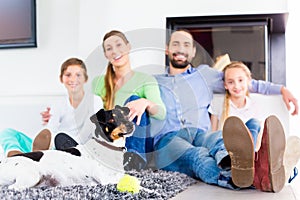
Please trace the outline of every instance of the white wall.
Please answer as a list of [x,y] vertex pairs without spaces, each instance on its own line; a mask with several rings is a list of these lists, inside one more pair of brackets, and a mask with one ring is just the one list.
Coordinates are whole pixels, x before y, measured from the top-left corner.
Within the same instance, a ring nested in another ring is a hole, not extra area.
[[[165,28],[166,21],[166,17],[179,16],[192,16],[226,14],[255,13],[263,13],[284,12],[288,9],[286,0],[262,0],[247,1],[229,0],[225,1],[221,0],[206,1],[202,0],[188,0],[184,1],[184,6],[182,1],[167,0],[161,1],[156,0],[148,1],[132,0],[128,1],[118,0],[103,1],[95,0],[37,0],[37,32],[38,48],[16,49],[0,49],[0,63],[2,71],[2,75],[0,81],[0,96],[12,95],[35,94],[45,94],[60,93],[64,90],[58,80],[58,71],[61,63],[67,58],[73,56],[77,56],[84,59],[90,57],[95,51],[99,51],[99,57],[103,55],[99,47],[104,33],[112,29],[118,29],[127,32],[133,32],[144,28],[157,29],[156,33]],[[160,65],[163,65],[164,57],[163,51],[164,45],[164,35],[155,38],[160,44],[159,56],[154,53],[155,58]],[[153,39],[150,34],[148,38]],[[139,60],[145,60],[144,57]]]
[[[32,98],[43,100],[45,96],[62,94],[64,90],[58,80],[58,76],[60,64],[67,58],[73,56],[77,56],[86,60],[89,67],[89,73],[91,77],[104,71],[106,62],[102,55],[101,42],[103,35],[108,31],[114,29],[122,30],[129,35],[129,39],[133,45],[133,49],[143,47],[133,52],[132,65],[138,68],[151,71],[150,67],[154,66],[161,71],[164,64],[164,36],[163,31],[166,25],[166,17],[237,14],[273,13],[288,12],[288,4],[286,0],[254,0],[250,1],[230,0],[225,1],[223,0],[187,0],[183,1],[169,0],[154,0],[150,1],[132,0],[128,1],[118,0],[101,1],[97,0],[37,0],[37,28],[38,48],[18,49],[0,49],[0,63],[2,75],[0,81],[0,98],[4,99],[13,97],[22,99],[27,95],[36,95]],[[291,73],[293,65],[288,62],[287,69],[288,76],[288,87],[299,93],[297,89],[291,85],[298,81],[291,78],[295,73]],[[144,41],[138,41],[139,36],[143,36],[151,40],[151,48],[146,48],[150,44],[140,44]],[[299,130],[296,120],[291,126],[292,130]],[[295,82],[290,82],[289,80],[295,80]],[[290,15],[289,21],[292,20]],[[288,59],[293,60],[289,56]],[[300,99],[298,94],[297,98]]]
[[[300,16],[299,9],[300,11],[300,6],[297,0],[289,0],[288,8],[289,12],[289,16],[288,21],[286,32],[286,37],[287,59],[287,87],[291,90],[298,100],[300,104],[300,98],[299,75],[298,71],[300,66],[299,61],[299,48],[300,44],[299,31],[299,22]],[[300,115],[296,116],[290,118],[290,133],[294,135],[300,135]]]
[[64,59],[70,56],[77,56],[78,48],[79,25],[78,22],[80,18],[79,13],[79,0],[66,0],[62,1],[58,0],[37,0],[37,36],[38,48],[10,49],[0,49],[0,63],[2,75],[0,81],[0,96],[30,94],[45,94],[60,93],[64,90],[59,82],[58,76],[60,65]]

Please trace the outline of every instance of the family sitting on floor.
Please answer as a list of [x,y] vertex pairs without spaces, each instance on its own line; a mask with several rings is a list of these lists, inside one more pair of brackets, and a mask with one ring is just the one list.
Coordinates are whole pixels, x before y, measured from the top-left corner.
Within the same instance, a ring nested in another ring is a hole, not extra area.
[[[300,138],[291,136],[286,142],[284,130],[280,122],[276,116],[270,116],[265,119],[261,118],[258,107],[259,103],[252,100],[250,93],[271,94],[281,94],[288,109],[291,102],[295,108],[291,115],[298,115],[298,103],[290,91],[284,86],[264,81],[252,80],[250,70],[241,62],[231,62],[219,71],[207,65],[192,66],[191,62],[196,54],[196,46],[192,35],[187,30],[177,30],[170,35],[166,47],[166,54],[170,65],[166,67],[166,73],[153,76],[132,70],[129,57],[131,46],[125,35],[119,31],[114,30],[109,32],[104,36],[102,45],[104,54],[108,61],[106,74],[95,78],[93,82],[92,95],[85,91],[83,86],[87,80],[86,67],[80,59],[72,58],[64,62],[61,69],[60,79],[68,91],[68,98],[60,105],[55,105],[42,113],[43,119],[48,125],[33,140],[24,134],[12,129],[6,129],[0,133],[0,143],[8,157],[21,153],[52,148],[63,149],[84,143],[94,135],[94,127],[90,120],[90,116],[100,109],[102,100],[104,109],[110,109],[117,105],[124,105],[130,109],[129,119],[135,123],[135,130],[133,135],[122,140],[127,150],[124,154],[123,163],[125,170],[141,170],[149,167],[152,156],[156,168],[171,171],[179,171],[206,183],[232,189],[237,189],[253,187],[262,191],[271,192],[280,192],[300,158]],[[216,107],[212,97],[214,93],[225,93],[223,108]],[[285,166],[286,159],[293,166]],[[296,149],[296,153],[290,149]],[[63,132],[67,134],[56,134]]]

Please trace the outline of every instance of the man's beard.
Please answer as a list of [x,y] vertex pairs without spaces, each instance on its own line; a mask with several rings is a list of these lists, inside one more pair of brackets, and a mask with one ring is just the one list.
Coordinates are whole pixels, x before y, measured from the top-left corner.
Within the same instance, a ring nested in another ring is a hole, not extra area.
[[179,62],[174,59],[174,57],[171,57],[169,56],[170,61],[173,67],[175,68],[182,69],[187,67],[190,63],[188,60],[187,58],[187,60],[183,62],[181,61]]

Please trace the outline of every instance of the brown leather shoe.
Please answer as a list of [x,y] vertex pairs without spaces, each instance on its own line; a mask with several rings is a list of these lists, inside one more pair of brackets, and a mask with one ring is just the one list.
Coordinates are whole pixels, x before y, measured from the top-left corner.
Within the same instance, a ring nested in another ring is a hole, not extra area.
[[48,129],[44,129],[39,133],[38,133],[33,142],[32,148],[32,152],[33,151],[48,150],[50,148],[51,140],[51,133]]
[[268,192],[280,192],[285,184],[285,172],[283,163],[283,159],[285,148],[286,141],[285,138],[284,130],[278,118],[274,116],[269,116],[265,121],[263,134],[262,139],[261,146],[257,154],[257,158],[255,162],[255,174],[254,181],[253,185],[258,189]]
[[254,147],[253,140],[251,134],[248,129],[245,125],[242,120],[234,116],[232,116],[227,118],[224,124],[223,129],[223,136],[224,144],[230,156],[231,160],[231,166],[232,180],[235,185],[242,188],[251,186],[253,184],[254,176]]

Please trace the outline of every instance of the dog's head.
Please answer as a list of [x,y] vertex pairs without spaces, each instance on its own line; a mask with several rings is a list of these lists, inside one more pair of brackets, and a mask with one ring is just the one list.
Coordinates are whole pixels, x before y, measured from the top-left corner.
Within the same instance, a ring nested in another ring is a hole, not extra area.
[[126,107],[123,107],[116,105],[114,109],[110,110],[107,110],[101,109],[95,114],[90,117],[90,119],[96,126],[95,134],[96,138],[99,138],[100,136],[104,139],[109,142],[112,142],[122,137],[129,136],[133,133],[134,129],[134,124],[130,121],[129,120],[128,115],[130,110]]

